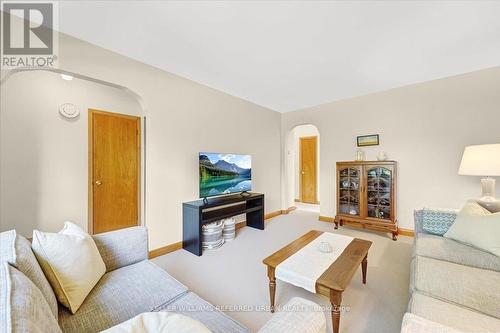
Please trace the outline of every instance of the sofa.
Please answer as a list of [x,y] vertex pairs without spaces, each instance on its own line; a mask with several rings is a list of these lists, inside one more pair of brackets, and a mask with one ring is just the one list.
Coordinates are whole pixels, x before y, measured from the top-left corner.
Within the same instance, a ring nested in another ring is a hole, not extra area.
[[[473,247],[466,245],[444,237],[426,232],[423,227],[423,210],[418,210],[414,212],[415,222],[415,236],[412,256],[410,278],[410,299],[407,312],[403,319],[401,333],[422,332],[500,332],[500,257]],[[433,212],[438,215],[450,214],[450,211],[437,211]]]
[[[144,312],[167,311],[184,314],[201,322],[213,333],[231,332],[238,333],[249,332],[249,329],[225,314],[190,290],[148,259],[148,236],[146,227],[133,227],[116,231],[94,235],[93,237],[106,267],[106,274],[101,278],[75,314],[59,304],[52,289],[31,249],[31,243],[13,230],[0,233],[0,277],[1,281],[0,310],[0,332],[63,332],[67,333],[82,332],[99,332],[128,320]],[[325,332],[325,315],[319,311],[300,311],[291,315],[284,312],[275,314],[271,319],[259,332],[279,332],[276,327],[290,327],[286,332],[307,333]],[[309,309],[316,304],[296,298],[289,301],[303,309]]]

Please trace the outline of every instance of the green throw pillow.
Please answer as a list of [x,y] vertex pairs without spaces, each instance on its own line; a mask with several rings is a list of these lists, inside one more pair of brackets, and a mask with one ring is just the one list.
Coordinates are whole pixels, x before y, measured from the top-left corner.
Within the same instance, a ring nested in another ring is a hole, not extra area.
[[482,207],[476,202],[469,200],[458,214],[455,222],[445,234],[444,236],[491,253],[500,257],[500,213],[492,213]]

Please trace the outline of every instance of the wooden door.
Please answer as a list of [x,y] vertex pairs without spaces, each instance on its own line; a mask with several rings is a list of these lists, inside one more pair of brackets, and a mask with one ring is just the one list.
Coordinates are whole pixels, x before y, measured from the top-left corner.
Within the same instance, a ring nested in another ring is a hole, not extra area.
[[89,232],[93,234],[139,225],[140,203],[140,178],[141,150],[140,117],[131,116],[94,110],[89,110]]
[[317,136],[311,136],[309,137],[301,137],[300,140],[300,198],[302,202],[316,204],[318,203],[317,198]]

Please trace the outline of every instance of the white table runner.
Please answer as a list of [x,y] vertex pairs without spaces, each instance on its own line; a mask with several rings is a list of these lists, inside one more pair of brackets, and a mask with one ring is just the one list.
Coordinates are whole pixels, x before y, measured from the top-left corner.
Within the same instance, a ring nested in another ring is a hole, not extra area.
[[[325,271],[341,254],[344,250],[354,238],[347,236],[325,232],[285,260],[276,267],[275,275],[277,279],[294,285],[315,293],[316,291],[315,285],[317,280]],[[319,252],[318,248],[321,242],[328,242],[334,251],[328,253]]]

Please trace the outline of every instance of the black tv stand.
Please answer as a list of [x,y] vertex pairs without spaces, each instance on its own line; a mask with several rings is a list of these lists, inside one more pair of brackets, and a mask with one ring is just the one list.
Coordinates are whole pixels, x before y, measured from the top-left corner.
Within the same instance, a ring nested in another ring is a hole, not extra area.
[[243,197],[247,197],[252,195],[250,192],[244,191],[239,194]]
[[199,200],[183,203],[183,248],[188,251],[199,256],[202,256],[202,244],[201,235],[202,225],[208,223],[241,214],[246,214],[246,225],[257,229],[264,230],[264,195],[259,193],[246,192],[246,194],[238,194],[212,198],[209,200],[206,198]]

